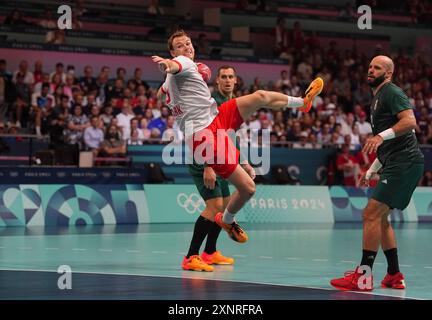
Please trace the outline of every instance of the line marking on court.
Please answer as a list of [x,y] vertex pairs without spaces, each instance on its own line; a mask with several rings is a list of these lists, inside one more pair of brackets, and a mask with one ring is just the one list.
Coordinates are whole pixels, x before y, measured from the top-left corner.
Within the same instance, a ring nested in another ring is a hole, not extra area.
[[45,250],[59,250],[59,248],[53,247],[49,247],[45,248]]
[[412,265],[410,265],[400,264],[401,267],[412,267]]
[[4,249],[6,247],[1,246],[0,249]]
[[177,254],[183,256],[184,256],[186,255],[182,252],[178,252]]
[[300,258],[294,257],[287,257],[284,259],[289,260],[302,260]]
[[320,262],[328,262],[328,259],[313,259],[313,261]]
[[375,262],[375,265],[383,265],[383,263],[379,262]]
[[425,266],[424,268],[428,269],[432,269],[432,266]]
[[[87,274],[125,276],[148,277],[162,278],[181,279],[189,279],[193,280],[197,279],[211,281],[218,281],[238,283],[242,283],[274,286],[283,287],[300,288],[313,289],[327,291],[339,292],[332,288],[324,287],[302,286],[297,285],[262,282],[255,281],[235,280],[219,278],[208,278],[197,276],[192,277],[183,275],[179,277],[179,276],[160,275],[148,274],[123,273],[109,272],[81,271],[74,271],[74,273],[79,274]],[[348,291],[355,294],[372,295],[397,298],[401,299],[424,300],[428,299],[422,298],[416,298],[407,296],[403,296],[380,293],[372,292]],[[46,272],[57,273],[57,270],[37,269],[20,269],[0,268],[1,271],[12,271],[35,272]]]
[[111,252],[114,250],[110,249],[98,249],[98,251],[105,252]]
[[273,259],[273,257],[269,256],[259,256],[260,259]]
[[234,253],[233,257],[245,258],[246,256],[247,255],[235,254]]
[[71,250],[76,251],[85,251],[88,249],[82,248],[74,248]]
[[167,252],[165,251],[152,251],[152,253],[157,254],[167,254]]
[[355,261],[345,260],[341,260],[342,263],[355,263]]
[[22,250],[30,250],[33,248],[31,247],[17,247],[17,249]]
[[139,253],[142,251],[138,250],[125,250],[125,252],[130,253]]

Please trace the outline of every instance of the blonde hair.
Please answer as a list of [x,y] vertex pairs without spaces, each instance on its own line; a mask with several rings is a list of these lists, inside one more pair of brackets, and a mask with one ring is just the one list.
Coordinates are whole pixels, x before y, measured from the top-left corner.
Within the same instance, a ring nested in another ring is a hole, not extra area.
[[185,36],[189,38],[190,39],[189,33],[188,35],[184,30],[180,29],[178,30],[177,30],[172,34],[171,35],[168,40],[168,47],[169,51],[174,50],[173,45],[173,41],[175,38]]

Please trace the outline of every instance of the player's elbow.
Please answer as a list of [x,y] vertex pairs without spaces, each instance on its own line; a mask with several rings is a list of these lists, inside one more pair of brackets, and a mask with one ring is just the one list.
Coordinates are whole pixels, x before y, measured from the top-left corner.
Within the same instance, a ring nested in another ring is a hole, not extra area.
[[417,123],[415,117],[410,117],[408,122],[409,128],[409,130],[413,130],[414,128],[414,131],[417,127]]

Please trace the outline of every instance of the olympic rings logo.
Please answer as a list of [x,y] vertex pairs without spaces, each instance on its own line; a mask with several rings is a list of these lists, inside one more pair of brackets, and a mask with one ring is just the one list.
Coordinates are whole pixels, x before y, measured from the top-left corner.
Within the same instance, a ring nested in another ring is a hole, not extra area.
[[180,193],[177,197],[177,202],[179,206],[185,209],[185,211],[189,213],[189,214],[193,214],[197,212],[199,213],[205,209],[205,203],[204,201],[198,194],[194,193],[190,194],[189,196],[184,193]]

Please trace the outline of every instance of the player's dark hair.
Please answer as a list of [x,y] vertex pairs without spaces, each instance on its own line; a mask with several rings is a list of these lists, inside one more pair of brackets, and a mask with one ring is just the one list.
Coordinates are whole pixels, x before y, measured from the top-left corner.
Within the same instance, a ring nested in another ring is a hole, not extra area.
[[219,67],[218,70],[217,75],[219,78],[220,72],[221,70],[232,69],[234,72],[235,77],[236,75],[236,70],[233,66],[227,65],[223,65]]

